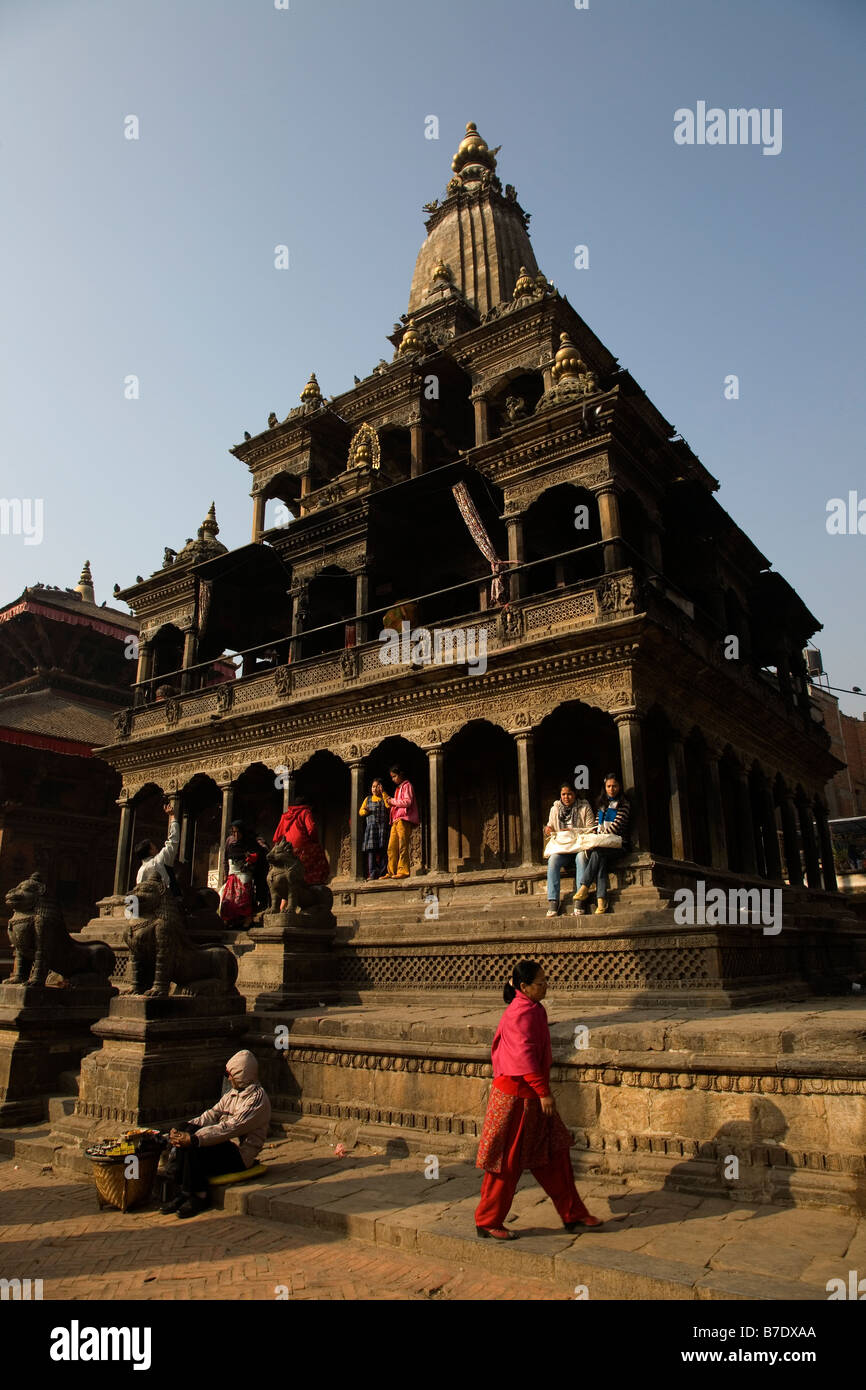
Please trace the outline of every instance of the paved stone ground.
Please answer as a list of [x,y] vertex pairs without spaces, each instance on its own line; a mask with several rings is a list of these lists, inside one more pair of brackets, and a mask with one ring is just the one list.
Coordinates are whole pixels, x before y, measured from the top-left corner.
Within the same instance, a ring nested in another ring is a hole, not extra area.
[[648,1184],[604,1176],[580,1180],[587,1204],[608,1223],[601,1230],[572,1235],[562,1231],[552,1206],[527,1174],[521,1182],[509,1222],[522,1238],[507,1246],[475,1239],[472,1216],[481,1176],[470,1164],[445,1160],[436,1179],[424,1177],[424,1157],[389,1158],[360,1144],[338,1159],[329,1143],[293,1139],[268,1143],[262,1155],[271,1171],[258,1182],[221,1189],[220,1208],[184,1223],[150,1210],[97,1212],[92,1186],[15,1159],[0,1160],[0,1276],[43,1278],[46,1299],[274,1299],[276,1285],[285,1286],[291,1299],[572,1299],[579,1288],[591,1299],[827,1300],[826,1281],[866,1269],[866,1221],[831,1210],[779,1208],[685,1195]]
[[214,1210],[184,1223],[153,1209],[98,1212],[93,1187],[10,1158],[0,1161],[0,1277],[42,1278],[45,1300],[105,1300],[274,1299],[276,1286],[284,1286],[290,1300],[495,1300],[550,1299],[558,1296],[546,1282],[507,1275],[493,1278],[481,1269],[394,1249],[381,1249],[331,1230],[302,1227]]

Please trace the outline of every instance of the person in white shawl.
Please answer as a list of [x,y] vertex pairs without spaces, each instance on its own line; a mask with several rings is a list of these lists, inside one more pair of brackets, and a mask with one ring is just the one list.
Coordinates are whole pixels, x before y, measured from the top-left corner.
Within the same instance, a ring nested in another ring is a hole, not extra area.
[[[552,805],[544,831],[546,839],[551,836],[559,836],[561,840],[572,839],[580,832],[592,832],[595,828],[595,816],[588,800],[584,799],[577,800],[575,791],[569,782],[564,781],[560,790],[560,798]],[[552,852],[548,858],[547,890],[548,908],[546,915],[550,919],[560,914],[560,877],[563,870],[574,872],[576,880],[582,875],[587,863],[585,852],[563,849],[563,852]],[[581,903],[575,902],[573,910],[575,916],[583,915],[585,909]]]

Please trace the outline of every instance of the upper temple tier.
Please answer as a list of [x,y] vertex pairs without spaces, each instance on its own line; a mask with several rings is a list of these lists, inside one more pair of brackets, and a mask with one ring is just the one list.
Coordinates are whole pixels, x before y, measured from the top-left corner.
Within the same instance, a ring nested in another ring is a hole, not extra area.
[[495,171],[497,147],[491,151],[471,121],[467,126],[466,135],[452,161],[453,176],[447,187],[447,196],[441,204],[436,199],[425,207],[431,214],[426,224],[428,235],[418,254],[407,308],[411,315],[421,308],[439,262],[448,268],[452,285],[481,316],[495,306],[510,301],[522,267],[532,275],[539,273],[527,231],[529,217],[518,204],[514,187],[507,185],[504,192]]

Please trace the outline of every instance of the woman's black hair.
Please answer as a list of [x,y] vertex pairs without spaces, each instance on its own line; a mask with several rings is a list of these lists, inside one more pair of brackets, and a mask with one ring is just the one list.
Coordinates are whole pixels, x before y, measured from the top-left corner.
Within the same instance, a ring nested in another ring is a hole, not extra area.
[[597,800],[596,805],[596,810],[606,810],[610,800],[606,790],[606,782],[612,778],[620,785],[620,792],[617,799],[620,799],[623,795],[623,789],[622,780],[618,774],[614,772],[607,772],[602,780],[602,784],[601,791]]
[[571,781],[568,777],[564,777],[561,781],[560,786],[560,792],[564,789],[575,790]]
[[151,841],[148,839],[141,839],[134,847],[134,855],[140,863],[150,857]]
[[402,768],[396,764],[389,769],[389,774],[397,775],[401,780],[405,780],[405,775]]
[[506,1004],[510,1004],[518,992],[519,986],[532,984],[542,968],[537,962],[522,959],[514,968],[510,982],[505,985],[503,992],[503,997]]

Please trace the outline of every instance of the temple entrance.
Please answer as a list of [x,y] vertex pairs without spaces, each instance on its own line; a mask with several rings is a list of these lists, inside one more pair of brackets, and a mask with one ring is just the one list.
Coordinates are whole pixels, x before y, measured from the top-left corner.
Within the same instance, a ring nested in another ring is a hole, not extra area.
[[259,837],[270,847],[277,824],[282,813],[282,790],[277,788],[275,772],[259,762],[249,765],[237,780],[234,790],[232,819],[243,820],[246,830]]
[[134,885],[139,862],[135,854],[135,846],[145,839],[152,841],[158,849],[162,849],[168,836],[168,817],[163,808],[167,796],[161,788],[151,783],[142,788],[131,800],[134,818],[130,840],[130,855],[127,865],[124,881],[129,889]]
[[319,750],[296,772],[294,803],[304,802],[309,805],[314,817],[320,840],[327,855],[332,878],[350,876],[350,824],[349,815],[350,775],[347,765],[330,751]]
[[[578,700],[565,702],[543,720],[535,733],[536,798],[540,827],[545,826],[550,806],[558,798],[563,781],[575,787],[577,799],[587,799],[594,808],[606,773],[612,771],[620,775],[619,741],[616,726],[611,716]],[[540,861],[542,849],[541,845],[534,847],[533,858]]]
[[503,868],[520,862],[521,853],[518,779],[516,745],[506,732],[486,721],[476,720],[465,726],[449,742],[445,750],[445,778],[448,832],[448,865],[451,872],[473,869]]
[[[425,871],[429,861],[429,806],[427,757],[423,750],[402,737],[392,736],[383,740],[365,761],[363,793],[368,794],[372,780],[378,777],[387,793],[393,795],[394,785],[389,773],[390,766],[397,764],[413,786],[420,818],[420,830],[413,831],[410,850],[410,873],[415,874]],[[354,825],[358,826],[358,807],[353,807]]]
[[188,876],[189,887],[197,888],[211,887],[219,890],[219,861],[222,803],[221,793],[216,783],[207,774],[196,774],[182,791],[182,818],[180,859],[183,866],[180,872],[181,881]]

